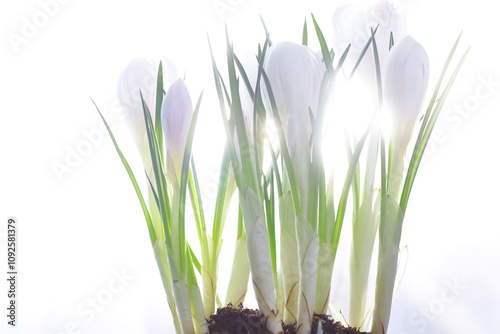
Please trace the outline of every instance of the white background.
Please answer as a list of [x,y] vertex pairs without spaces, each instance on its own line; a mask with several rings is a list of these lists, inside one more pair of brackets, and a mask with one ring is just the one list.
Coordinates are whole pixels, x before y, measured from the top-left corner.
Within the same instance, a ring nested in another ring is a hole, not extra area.
[[[41,1],[2,1],[0,5],[0,155],[0,267],[4,273],[7,217],[15,217],[19,226],[18,327],[6,326],[7,284],[1,273],[0,285],[0,333],[173,333],[169,311],[148,239],[146,227],[135,193],[107,135],[90,146],[89,152],[63,175],[55,173],[54,164],[67,164],[68,156],[87,140],[85,133],[101,131],[101,123],[89,97],[93,98],[113,125],[120,144],[139,176],[141,172],[138,155],[116,106],[116,82],[123,68],[136,56],[168,56],[185,76],[194,101],[203,89],[204,96],[194,148],[209,222],[215,200],[214,189],[224,137],[214,91],[207,42],[209,33],[220,65],[224,63],[224,26],[226,22],[237,52],[250,58],[265,37],[258,14],[263,16],[275,41],[289,39],[300,43],[303,18],[313,12],[330,42],[333,12],[342,2],[311,1],[297,5],[287,1],[226,0],[154,1],[62,1],[51,17],[16,49],[9,40],[9,34],[21,34],[26,21],[33,22],[42,10]],[[394,305],[391,324],[391,333],[497,333],[500,326],[500,268],[499,168],[500,120],[499,112],[500,78],[497,13],[492,1],[454,2],[414,0],[399,3],[407,13],[409,32],[427,49],[432,67],[431,88],[451,46],[460,31],[464,31],[460,52],[472,44],[470,54],[443,112],[451,118],[442,118],[436,126],[441,135],[421,166],[410,201],[404,225],[402,245],[408,245],[409,257],[406,273]],[[347,267],[341,262],[336,268],[331,301],[347,311]],[[235,222],[235,215],[229,218],[220,271],[221,295],[225,293]],[[105,291],[116,273],[123,271],[131,277],[120,292],[110,294]],[[87,303],[98,295],[110,297],[94,317],[78,311],[90,309]],[[486,92],[482,79],[496,83],[487,97],[476,98],[477,91]],[[447,287],[450,282],[459,286],[455,293]],[[348,238],[342,238],[341,243],[348,249]],[[315,40],[310,23],[310,40]]]

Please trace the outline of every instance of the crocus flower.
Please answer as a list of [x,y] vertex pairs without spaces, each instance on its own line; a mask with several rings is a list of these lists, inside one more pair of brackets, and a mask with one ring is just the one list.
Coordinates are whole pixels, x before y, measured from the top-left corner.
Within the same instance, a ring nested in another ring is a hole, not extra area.
[[424,47],[411,37],[406,37],[392,49],[387,61],[383,81],[385,102],[392,116],[393,126],[393,140],[397,141],[400,145],[406,145],[411,135],[412,130],[426,93],[429,77],[429,62],[427,54]]
[[[396,43],[406,35],[406,22],[404,14],[397,10],[391,2],[387,1],[380,1],[376,3],[354,4],[346,5],[338,8],[335,13],[333,19],[334,30],[333,37],[333,45],[334,51],[338,54],[342,54],[349,44],[351,45],[346,62],[350,71],[359,58],[365,45],[371,37],[371,29],[375,30],[378,25],[378,29],[375,35],[381,67],[383,67],[389,51],[389,47],[390,33],[392,32]],[[369,48],[358,68],[358,72],[363,80],[367,80],[370,86],[375,79],[375,71],[373,49]]]
[[172,85],[167,92],[162,103],[161,118],[165,142],[167,161],[167,174],[175,186],[178,185],[180,181],[183,158],[193,112],[192,101],[188,90],[183,80],[179,77]]
[[[272,45],[266,58],[264,68],[268,76],[283,126],[286,128],[288,113],[292,106],[296,109],[298,115],[305,115],[307,132],[310,134],[311,127],[309,119],[309,107],[315,115],[316,112],[322,78],[325,68],[320,57],[309,48],[305,46],[286,41],[278,43]],[[267,95],[266,88],[263,95]]]
[[[157,76],[159,65],[159,60],[155,60],[143,58],[135,58],[129,64],[122,73],[119,80],[117,92],[118,98],[126,116],[126,122],[140,152],[146,171],[150,171],[151,164],[141,97],[141,93],[151,113],[153,120],[156,106],[156,96]],[[162,65],[163,71],[164,87],[169,87],[178,75],[176,67],[167,59],[162,59]]]

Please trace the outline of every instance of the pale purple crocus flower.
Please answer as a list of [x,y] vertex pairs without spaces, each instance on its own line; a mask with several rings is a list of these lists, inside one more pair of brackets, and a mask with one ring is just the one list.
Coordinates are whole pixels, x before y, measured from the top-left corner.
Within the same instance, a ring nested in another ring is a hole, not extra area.
[[165,146],[167,170],[167,175],[174,185],[179,185],[185,148],[188,135],[193,114],[193,108],[191,98],[188,90],[183,80],[179,77],[171,86],[164,97],[161,112],[161,118],[165,142]]

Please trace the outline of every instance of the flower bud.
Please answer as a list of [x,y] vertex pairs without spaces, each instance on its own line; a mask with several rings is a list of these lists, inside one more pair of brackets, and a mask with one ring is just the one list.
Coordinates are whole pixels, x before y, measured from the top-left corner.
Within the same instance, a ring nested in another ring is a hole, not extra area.
[[181,175],[183,158],[193,113],[192,101],[188,90],[183,80],[179,77],[172,85],[167,92],[163,100],[161,112],[161,118],[165,143],[167,162],[167,174],[170,179],[175,185],[179,185]]
[[[149,172],[151,164],[142,103],[141,98],[141,93],[151,113],[152,119],[155,120],[156,99],[157,77],[159,66],[159,61],[145,58],[134,58],[121,74],[118,84],[117,95],[126,117],[126,122],[133,137],[137,145],[146,169]],[[174,80],[177,76],[177,70],[173,64],[167,59],[163,59],[162,62],[163,71],[164,87],[168,87]]]
[[[264,68],[268,76],[282,123],[285,129],[289,111],[292,106],[295,108],[298,115],[303,115],[306,122],[305,124],[309,135],[311,130],[311,125],[309,119],[309,107],[315,116],[317,107],[322,78],[325,68],[320,57],[309,48],[305,46],[286,41],[278,43],[272,45],[270,49],[264,65]],[[267,96],[267,92],[264,87],[264,96]]]
[[385,103],[392,116],[393,128],[393,139],[405,145],[409,141],[417,116],[426,93],[429,77],[429,62],[427,54],[424,48],[412,37],[406,37],[392,49],[386,63],[385,74],[383,80],[383,90]]

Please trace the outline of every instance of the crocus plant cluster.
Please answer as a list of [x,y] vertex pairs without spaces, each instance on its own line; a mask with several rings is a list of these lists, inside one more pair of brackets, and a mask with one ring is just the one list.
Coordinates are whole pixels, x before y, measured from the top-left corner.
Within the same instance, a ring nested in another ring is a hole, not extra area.
[[[206,222],[194,158],[191,151],[201,98],[194,105],[186,84],[170,61],[133,60],[119,79],[118,95],[128,114],[129,126],[142,158],[148,195],[144,198],[135,176],[109,128],[109,134],[133,184],[145,216],[151,242],[177,333],[209,333],[207,321],[218,306],[237,305],[244,301],[250,277],[264,324],[271,333],[283,333],[282,324],[297,323],[297,333],[311,333],[313,313],[334,313],[336,309],[330,302],[332,276],[348,201],[352,197],[352,233],[349,276],[350,286],[349,325],[376,334],[387,333],[395,285],[403,221],[414,180],[424,151],[439,113],[467,53],[462,56],[450,75],[448,69],[458,43],[454,44],[432,93],[428,93],[429,59],[423,46],[406,33],[404,17],[386,0],[371,6],[347,5],[337,9],[333,19],[333,48],[329,46],[314,16],[312,22],[320,49],[316,51],[308,46],[308,29],[305,21],[301,45],[292,41],[272,42],[266,27],[266,39],[258,48],[255,63],[245,67],[234,52],[228,35],[224,77],[212,51],[212,70],[222,118],[227,138],[221,165],[215,212],[210,233]],[[325,168],[324,124],[327,114],[343,112],[332,107],[338,85],[354,76],[365,82],[375,96],[372,119],[363,133],[346,141],[348,168],[339,194],[334,194],[333,171]],[[233,197],[239,206],[238,219],[229,223],[238,225],[233,265],[224,303],[220,301],[217,283],[219,257],[229,205]],[[195,254],[185,236],[196,228],[202,254]],[[370,271],[376,278],[374,300],[367,300]],[[384,132],[385,113],[389,114],[392,127],[390,133]],[[195,222],[186,222],[186,210],[193,210]],[[275,131],[275,143],[268,132],[270,123]],[[374,255],[377,259],[375,268],[370,268]],[[188,192],[190,205],[186,205]],[[409,162],[404,158],[411,154]]]

